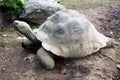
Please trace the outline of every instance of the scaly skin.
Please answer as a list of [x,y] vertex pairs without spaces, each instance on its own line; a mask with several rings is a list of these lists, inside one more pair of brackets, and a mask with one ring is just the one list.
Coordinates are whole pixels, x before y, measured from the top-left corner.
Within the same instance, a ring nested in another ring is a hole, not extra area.
[[45,51],[43,48],[41,48],[37,51],[37,55],[41,62],[42,63],[43,63],[47,70],[48,69],[53,69],[55,64],[54,60],[53,59],[48,53],[49,52]]
[[34,43],[35,43],[39,42],[36,37],[34,32],[32,30],[28,24],[22,21],[15,20],[13,23],[15,29],[20,32],[20,33],[24,35]]

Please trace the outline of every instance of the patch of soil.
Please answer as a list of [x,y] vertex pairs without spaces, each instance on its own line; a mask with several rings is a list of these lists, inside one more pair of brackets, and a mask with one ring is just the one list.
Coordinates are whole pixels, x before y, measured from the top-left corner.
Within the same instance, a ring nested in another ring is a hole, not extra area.
[[[27,51],[20,47],[19,48],[15,48],[15,45],[13,48],[4,46],[4,49],[1,45],[0,48],[0,80],[120,80],[120,69],[119,71],[116,67],[116,63],[107,57],[100,54],[108,53],[109,54],[111,50],[111,48],[109,48],[106,50],[102,50],[89,56],[83,58],[77,59],[66,59],[62,58],[58,60],[59,59],[55,58],[56,64],[55,68],[52,70],[46,70],[42,65],[36,55],[28,51]],[[120,5],[109,5],[111,6],[107,6],[94,9],[87,10],[86,15],[90,21],[94,24],[99,31],[107,36],[118,39],[120,38],[120,13]],[[113,53],[120,53],[120,49],[119,51],[120,46],[117,47],[119,47],[117,50],[113,49]],[[6,40],[8,39],[3,38],[0,34],[0,41],[2,40]],[[14,38],[9,38],[13,41],[17,40],[15,39],[16,35]],[[7,32],[4,32],[1,34],[5,33]],[[17,33],[15,32],[14,32],[15,34]]]
[[95,25],[99,32],[100,32],[107,36],[112,38],[116,38],[119,39],[120,37],[120,5],[109,5],[109,6],[97,8],[98,9],[91,9],[86,12],[88,14],[86,14],[89,20]]
[[[112,61],[107,58],[100,56],[99,57],[99,53],[95,54],[91,55],[93,56],[88,56],[84,58],[80,59],[75,59],[71,60],[67,59],[61,59],[61,61],[57,61],[56,64],[55,68],[52,70],[45,70],[41,64],[40,63],[36,55],[30,53],[21,48],[11,49],[12,48],[8,49],[9,48],[5,49],[0,49],[1,53],[0,54],[0,76],[1,74],[0,79],[3,80],[62,80],[95,80],[99,79],[100,80],[116,80],[116,79],[118,72],[116,68],[116,64]],[[29,55],[29,59],[28,57]]]

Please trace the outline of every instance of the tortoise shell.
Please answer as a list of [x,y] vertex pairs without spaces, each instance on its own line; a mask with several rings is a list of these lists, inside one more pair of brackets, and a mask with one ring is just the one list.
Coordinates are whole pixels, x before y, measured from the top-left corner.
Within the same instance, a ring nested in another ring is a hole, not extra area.
[[101,48],[106,46],[106,42],[108,42],[108,38],[103,35],[96,30],[96,29],[88,19],[83,15],[74,10],[62,10],[57,12],[51,16],[47,18],[47,20],[38,28],[38,32],[36,34],[37,39],[41,41],[42,42],[42,46],[47,50],[59,56],[66,57],[74,58],[77,57],[83,57],[87,55],[89,55],[93,53],[98,51]]

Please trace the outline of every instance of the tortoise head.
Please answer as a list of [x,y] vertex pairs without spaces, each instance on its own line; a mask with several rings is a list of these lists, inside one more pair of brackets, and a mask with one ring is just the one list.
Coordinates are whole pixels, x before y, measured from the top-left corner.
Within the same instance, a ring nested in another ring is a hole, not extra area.
[[21,33],[25,33],[26,31],[26,30],[30,29],[30,26],[25,22],[17,20],[16,20],[12,23],[12,27],[13,25],[15,29]]
[[12,23],[12,27],[13,25],[15,29],[19,32],[24,35],[29,39],[32,41],[35,41],[33,42],[37,41],[37,40],[34,33],[30,27],[28,23],[27,25],[27,23],[23,21],[16,20]]

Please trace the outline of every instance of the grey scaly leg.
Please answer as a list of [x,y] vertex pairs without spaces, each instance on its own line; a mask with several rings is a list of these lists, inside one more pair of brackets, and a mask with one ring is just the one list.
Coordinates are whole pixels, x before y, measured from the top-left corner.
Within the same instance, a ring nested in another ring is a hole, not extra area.
[[50,53],[48,53],[42,48],[40,48],[37,52],[37,56],[38,56],[42,64],[43,63],[46,67],[48,69],[53,69],[55,64],[54,60],[53,59],[49,54]]

